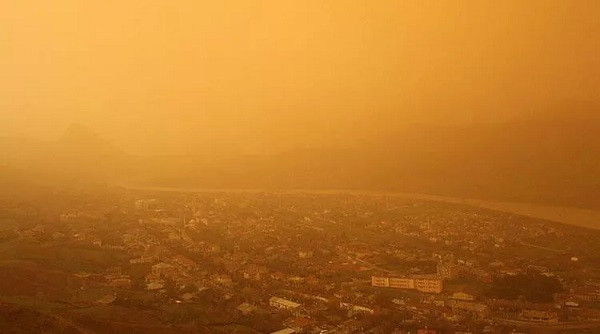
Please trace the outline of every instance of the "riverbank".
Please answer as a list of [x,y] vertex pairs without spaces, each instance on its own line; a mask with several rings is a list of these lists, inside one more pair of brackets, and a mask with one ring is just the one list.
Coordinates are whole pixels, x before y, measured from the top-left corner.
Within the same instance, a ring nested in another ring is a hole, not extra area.
[[144,191],[173,192],[200,192],[204,193],[209,192],[262,192],[295,193],[336,194],[344,193],[355,194],[379,196],[395,196],[468,205],[543,219],[571,225],[593,229],[600,229],[600,210],[585,209],[570,207],[544,205],[528,203],[495,201],[454,197],[415,193],[388,192],[374,191],[350,190],[323,190],[303,189],[285,190],[263,189],[218,189],[196,188],[172,187],[151,187],[129,186],[123,186],[121,187],[130,190]]

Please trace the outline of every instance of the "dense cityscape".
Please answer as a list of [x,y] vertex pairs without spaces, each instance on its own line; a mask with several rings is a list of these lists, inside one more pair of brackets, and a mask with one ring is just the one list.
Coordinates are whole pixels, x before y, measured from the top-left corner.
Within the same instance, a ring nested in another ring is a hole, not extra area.
[[0,321],[3,333],[25,333],[42,325],[53,333],[417,333],[595,333],[600,330],[600,232],[522,216],[464,205],[418,200],[388,195],[328,194],[293,192],[180,192],[138,191],[115,188],[107,192],[51,191],[33,201],[4,200],[0,205],[0,266]]
[[97,1],[66,0],[0,1],[0,334],[600,334],[600,0],[483,1],[479,0],[308,0],[245,1],[153,0]]

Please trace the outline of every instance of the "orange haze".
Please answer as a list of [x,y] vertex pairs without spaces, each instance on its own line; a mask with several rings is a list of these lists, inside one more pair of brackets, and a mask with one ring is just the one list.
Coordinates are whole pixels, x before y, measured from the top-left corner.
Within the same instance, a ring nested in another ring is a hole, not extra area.
[[86,1],[77,0],[1,1],[0,7],[0,134],[55,138],[72,122],[87,125],[126,151],[134,153],[199,153],[209,149],[225,152],[265,153],[297,147],[340,147],[354,145],[379,132],[386,132],[401,124],[417,122],[454,123],[498,121],[531,117],[570,101],[598,103],[600,74],[600,2],[595,0],[483,1],[440,1],[342,0],[272,1],[122,0]]

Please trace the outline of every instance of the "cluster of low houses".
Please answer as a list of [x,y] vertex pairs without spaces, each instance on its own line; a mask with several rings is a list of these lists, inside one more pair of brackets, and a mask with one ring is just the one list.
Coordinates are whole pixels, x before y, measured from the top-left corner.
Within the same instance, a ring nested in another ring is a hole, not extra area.
[[[145,277],[145,288],[150,291],[163,291],[168,279],[179,285],[194,284],[200,289],[210,285],[228,290],[236,283],[232,275],[252,281],[278,280],[298,284],[321,284],[316,277],[303,277],[271,270],[264,265],[252,264],[247,254],[221,252],[220,245],[202,242],[187,245],[193,250],[212,255],[215,262],[225,268],[225,272],[207,273],[194,261],[182,255],[157,256],[164,241],[134,228],[123,235],[123,242],[127,250],[135,256],[130,259],[130,264],[151,264],[151,270]],[[453,321],[457,314],[470,313],[484,319],[491,314],[505,311],[524,321],[541,322],[560,322],[560,312],[546,305],[539,309],[534,305],[521,305],[517,302],[499,301],[480,301],[473,295],[463,292],[443,296],[445,280],[456,278],[461,273],[488,283],[491,279],[490,271],[477,266],[474,259],[456,259],[456,264],[440,262],[436,275],[418,275],[396,276],[384,275],[372,276],[370,281],[372,288],[399,289],[423,295],[422,304],[430,304],[434,307],[453,311],[443,313],[447,320]],[[462,244],[468,249],[476,249],[479,244],[493,243],[494,247],[503,247],[514,238],[507,233],[511,228],[498,228],[496,223],[483,222],[477,217],[467,220],[461,216],[456,218],[472,228],[470,234],[487,237],[470,242],[460,241],[455,224],[451,224],[452,217],[438,218],[438,222],[423,224],[422,220],[406,218],[402,225],[385,222],[375,224],[369,228],[390,228],[397,233],[413,238],[425,237],[436,246],[443,241]],[[166,236],[167,242],[186,244],[185,230],[208,225],[218,221],[218,217],[207,218],[201,215],[195,215],[187,222],[171,217],[156,217],[149,220],[155,226],[159,226],[161,233]],[[354,259],[362,259],[385,253],[390,250],[381,250],[372,245],[347,243],[334,246],[331,250],[348,256],[348,263],[334,263],[323,269],[335,271],[338,266],[352,266],[361,269]],[[558,296],[562,307],[579,308],[580,302],[600,302],[600,288],[587,285],[582,287],[576,287]],[[306,309],[302,303],[279,296],[274,296],[268,300],[272,309],[290,313],[298,318],[307,315]],[[379,309],[374,303],[362,301],[358,298],[347,299],[339,298],[339,308],[348,310],[348,314],[375,314]],[[283,251],[300,260],[310,262],[315,260],[318,250],[292,248],[283,243],[269,246],[267,253],[278,254]],[[116,270],[109,270],[104,275],[108,285],[120,289],[130,288],[132,283],[130,278]],[[560,231],[541,225],[527,228],[524,233],[535,235],[559,234]],[[272,232],[269,219],[261,218],[251,224],[240,224],[254,230],[264,229],[264,233]],[[94,236],[92,231],[82,231],[74,236],[98,246],[105,247],[100,239]],[[409,254],[401,249],[392,249],[397,257],[429,258],[427,254]],[[135,206],[140,210],[149,210],[157,205],[155,200],[138,201]],[[257,306],[247,302],[238,306],[238,311],[245,315],[255,311]],[[508,270],[502,261],[495,261],[488,264],[491,269],[501,272]],[[391,301],[400,309],[411,309],[407,302],[400,297]],[[43,233],[43,227],[37,227],[26,232],[32,234]],[[244,233],[236,225],[226,233]],[[114,294],[102,299],[104,303],[113,302]],[[77,219],[77,215],[66,215],[63,220]],[[309,227],[312,218],[305,217],[303,222]],[[149,245],[156,251],[148,252]]]

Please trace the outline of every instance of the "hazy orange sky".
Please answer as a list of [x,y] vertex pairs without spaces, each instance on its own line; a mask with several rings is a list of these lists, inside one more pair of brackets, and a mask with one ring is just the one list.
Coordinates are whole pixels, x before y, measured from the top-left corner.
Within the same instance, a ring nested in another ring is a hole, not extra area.
[[308,145],[343,145],[402,123],[495,121],[527,116],[560,101],[598,101],[600,97],[600,0],[457,1],[277,0],[254,1],[144,0],[9,0],[0,2],[0,134],[20,134],[48,138],[56,137],[72,122],[86,124],[128,151],[144,153],[190,153],[202,151],[208,147],[254,152]]

